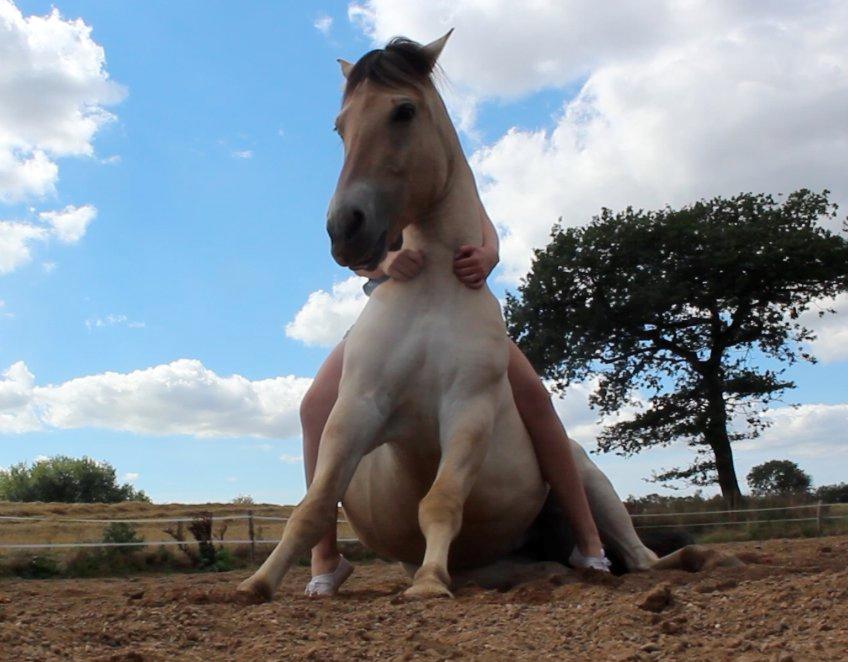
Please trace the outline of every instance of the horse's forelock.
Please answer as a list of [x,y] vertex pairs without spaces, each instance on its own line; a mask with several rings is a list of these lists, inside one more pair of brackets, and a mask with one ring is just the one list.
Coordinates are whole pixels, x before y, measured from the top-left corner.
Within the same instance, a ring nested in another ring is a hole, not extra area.
[[389,42],[385,48],[372,50],[359,59],[348,74],[344,94],[345,100],[364,80],[370,80],[379,85],[390,88],[405,87],[418,87],[429,82],[435,65],[419,43],[403,37],[396,37]]

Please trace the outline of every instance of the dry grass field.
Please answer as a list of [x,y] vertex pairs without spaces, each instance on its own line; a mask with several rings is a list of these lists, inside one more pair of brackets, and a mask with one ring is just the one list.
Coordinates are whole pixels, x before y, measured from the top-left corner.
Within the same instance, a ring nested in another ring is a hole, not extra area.
[[[263,520],[262,517],[286,518],[293,507],[264,504],[249,505],[212,503],[204,504],[154,504],[135,502],[127,502],[111,504],[21,503],[0,502],[0,518],[8,516],[42,518],[21,520],[0,519],[0,544],[48,543],[53,544],[91,542],[101,541],[108,524],[99,522],[69,522],[65,519],[100,520],[193,518],[205,513],[213,514],[213,534],[216,540],[223,538],[230,541],[249,539],[248,519],[223,520],[214,518],[224,516],[246,516],[249,510],[254,514],[254,534],[256,540],[279,540],[285,522]],[[143,522],[133,524],[138,536],[150,545],[148,549],[155,548],[161,543],[175,540],[165,530],[177,527],[175,522]],[[341,539],[354,537],[353,530],[342,520],[337,528]],[[0,559],[26,554],[28,550],[0,549]],[[49,553],[61,559],[76,553],[74,549],[57,549]],[[273,546],[259,544],[257,548],[259,557]],[[191,534],[185,532],[186,537],[191,541]]]

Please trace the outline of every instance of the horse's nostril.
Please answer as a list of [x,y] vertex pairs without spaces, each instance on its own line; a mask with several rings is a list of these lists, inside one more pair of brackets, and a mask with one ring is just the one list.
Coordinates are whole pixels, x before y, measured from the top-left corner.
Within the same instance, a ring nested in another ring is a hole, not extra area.
[[359,209],[353,209],[351,213],[350,220],[345,229],[345,237],[348,241],[353,238],[363,226],[365,219],[364,213]]

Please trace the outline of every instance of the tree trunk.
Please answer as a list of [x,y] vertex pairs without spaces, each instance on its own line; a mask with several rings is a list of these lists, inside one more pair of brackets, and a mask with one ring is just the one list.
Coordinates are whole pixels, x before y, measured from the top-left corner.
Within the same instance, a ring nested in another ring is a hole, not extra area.
[[731,445],[727,429],[727,415],[720,377],[714,377],[706,380],[708,407],[709,416],[705,433],[705,439],[714,452],[718,481],[722,495],[729,509],[733,509],[741,507],[743,499],[736,475]]

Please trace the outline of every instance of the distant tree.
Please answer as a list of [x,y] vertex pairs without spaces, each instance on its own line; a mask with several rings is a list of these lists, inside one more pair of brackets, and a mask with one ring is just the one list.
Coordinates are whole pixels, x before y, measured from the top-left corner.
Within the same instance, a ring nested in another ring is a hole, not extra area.
[[254,500],[251,496],[247,495],[238,495],[232,499],[231,503],[238,505],[254,505]]
[[816,489],[815,494],[818,499],[825,503],[848,503],[848,483],[842,483],[822,486]]
[[797,463],[787,460],[771,460],[752,468],[747,477],[747,481],[754,496],[788,496],[808,493],[812,484],[811,476],[798,467]]
[[691,467],[670,469],[653,477],[658,481],[685,480],[697,485],[718,484],[727,503],[732,506],[742,501],[730,444],[734,441],[756,437],[769,422],[761,415],[768,403],[795,385],[770,366],[814,359],[802,346],[816,336],[799,322],[799,316],[815,302],[848,290],[848,240],[823,228],[819,221],[836,216],[836,205],[829,203],[828,194],[799,190],[779,204],[768,194],[748,194],[702,201],[680,209],[604,211],[589,224],[578,228],[555,227],[548,247],[536,251],[532,269],[519,287],[518,296],[507,295],[506,314],[510,333],[538,370],[560,389],[575,381],[599,377],[590,402],[606,415],[634,405],[637,414],[606,427],[598,441],[601,451],[628,455],[681,440],[694,449],[696,456]]
[[75,458],[64,456],[57,456],[38,461],[31,466],[24,462],[14,465],[7,470],[0,472],[0,500],[23,502],[39,501],[44,502],[90,503],[100,502],[107,503],[126,501],[151,501],[142,491],[137,490],[129,484],[118,485],[115,468],[104,462],[100,462],[87,457]]

